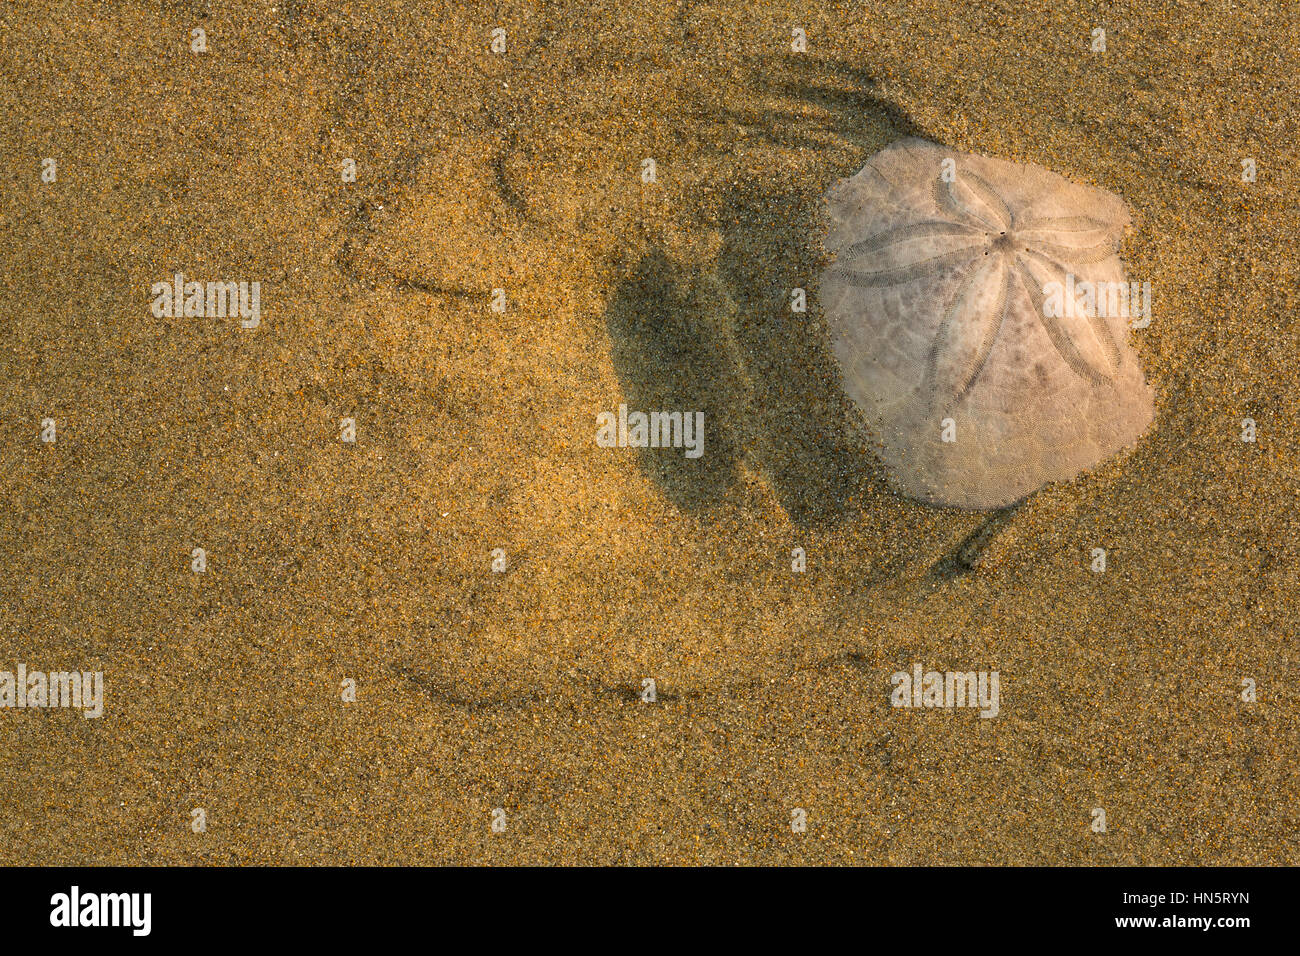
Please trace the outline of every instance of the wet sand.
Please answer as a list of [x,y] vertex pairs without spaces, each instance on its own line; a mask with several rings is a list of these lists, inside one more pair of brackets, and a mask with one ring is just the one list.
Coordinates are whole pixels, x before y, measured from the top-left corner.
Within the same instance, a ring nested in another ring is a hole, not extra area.
[[[480,9],[411,2],[7,4],[1,12],[0,287],[0,666],[104,671],[105,716],[0,708],[0,859],[2,863],[468,863],[1277,864],[1298,862],[1298,487],[1297,85],[1300,24],[1283,3],[1023,4],[511,3]],[[1123,196],[1135,219],[1122,251],[1130,277],[1153,284],[1154,319],[1131,339],[1157,395],[1157,422],[1133,451],[994,516],[929,507],[897,497],[850,419],[816,303],[826,187],[906,135],[1050,169]],[[595,415],[620,406],[704,410],[705,455],[597,447]],[[918,663],[933,671],[998,670],[1001,714],[891,708],[889,675]],[[261,282],[261,322],[153,315],[150,287],[179,271],[194,279]],[[789,313],[793,287],[809,289],[809,313]],[[1093,27],[1106,29],[1106,52],[1089,52]],[[193,28],[206,31],[207,53],[189,51]],[[794,26],[807,31],[807,52],[790,51]],[[807,810],[807,832],[791,832],[792,809]],[[1107,549],[1105,574],[1088,567],[1095,547]],[[340,419],[356,420],[356,442],[340,440]]]

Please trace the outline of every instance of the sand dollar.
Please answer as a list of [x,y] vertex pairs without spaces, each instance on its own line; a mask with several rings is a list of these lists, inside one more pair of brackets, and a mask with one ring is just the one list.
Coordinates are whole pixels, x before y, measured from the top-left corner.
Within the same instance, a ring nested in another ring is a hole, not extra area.
[[834,185],[829,194],[831,264],[821,279],[821,295],[846,392],[860,409],[896,486],[908,496],[936,504],[982,509],[1006,506],[1053,480],[1069,479],[1136,441],[1153,419],[1153,397],[1128,338],[1131,325],[1149,315],[1149,287],[1127,281],[1117,248],[1130,216],[1122,200],[1110,193],[1071,182],[1043,168],[958,152],[912,137],[875,154],[859,173]]

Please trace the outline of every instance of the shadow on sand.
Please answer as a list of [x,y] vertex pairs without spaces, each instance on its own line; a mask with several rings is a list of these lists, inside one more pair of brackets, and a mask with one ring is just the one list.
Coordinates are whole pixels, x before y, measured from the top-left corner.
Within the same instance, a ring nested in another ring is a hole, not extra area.
[[[734,481],[741,458],[764,471],[788,515],[801,526],[837,520],[876,494],[890,494],[880,466],[853,429],[816,297],[817,277],[825,265],[823,196],[829,184],[857,171],[871,153],[899,138],[923,134],[901,110],[868,92],[875,82],[866,72],[839,62],[790,55],[755,74],[742,104],[701,104],[701,115],[708,115],[706,156],[713,162],[729,155],[742,138],[751,172],[710,195],[690,212],[701,229],[722,227],[721,247],[716,262],[678,265],[655,247],[634,264],[616,290],[606,315],[615,365],[629,410],[704,410],[708,442],[703,457],[692,462],[675,449],[644,449],[643,464],[678,508],[696,511],[716,502]],[[766,162],[776,168],[793,149],[806,156],[795,182],[763,175]],[[794,289],[806,290],[807,312],[792,312]]]

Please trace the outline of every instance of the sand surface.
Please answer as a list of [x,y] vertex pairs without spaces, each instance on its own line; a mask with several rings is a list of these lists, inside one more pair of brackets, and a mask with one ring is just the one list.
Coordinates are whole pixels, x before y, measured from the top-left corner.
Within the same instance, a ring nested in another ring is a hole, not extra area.
[[[1300,863],[1298,517],[1300,410],[1297,127],[1300,17],[1278,2],[574,2],[15,2],[0,7],[0,668],[103,670],[108,687],[102,719],[62,710],[0,710],[0,863]],[[1154,322],[1131,339],[1157,395],[1157,421],[1133,451],[996,516],[927,507],[896,496],[851,422],[816,303],[826,187],[906,135],[1049,169],[1124,197],[1136,222],[1122,250],[1131,277],[1153,283]],[[594,416],[619,406],[705,410],[706,454],[597,447]],[[891,708],[890,674],[912,667],[1000,672],[1001,714]],[[150,286],[180,271],[197,280],[260,280],[262,321],[152,315]],[[809,289],[809,312],[789,312],[792,288]],[[791,52],[792,27],[807,31],[808,51]],[[807,832],[791,832],[792,809],[807,810]],[[1089,51],[1094,27],[1106,29],[1106,52]]]

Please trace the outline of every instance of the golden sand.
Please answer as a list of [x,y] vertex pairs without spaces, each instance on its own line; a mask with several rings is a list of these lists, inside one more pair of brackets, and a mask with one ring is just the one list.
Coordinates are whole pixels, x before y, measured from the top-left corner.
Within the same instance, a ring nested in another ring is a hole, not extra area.
[[[60,710],[0,710],[0,861],[7,863],[1296,863],[1297,853],[1298,491],[1297,16],[1285,3],[924,2],[877,4],[602,2],[443,6],[429,2],[12,2],[0,7],[3,330],[0,334],[0,667],[102,670],[108,685],[102,719]],[[1130,277],[1153,283],[1154,322],[1131,339],[1157,395],[1157,421],[1133,452],[993,518],[897,498],[850,421],[816,305],[825,189],[906,134],[1051,170],[1122,195],[1136,218],[1123,250]],[[706,455],[597,448],[594,416],[619,406],[706,410]],[[912,667],[1001,673],[1001,715],[890,708],[890,674]],[[261,280],[262,323],[151,315],[150,286],[180,271],[197,280]],[[789,312],[793,287],[810,288],[810,312]],[[356,443],[339,440],[343,417],[356,419]],[[791,832],[792,809],[807,810],[807,832]]]

